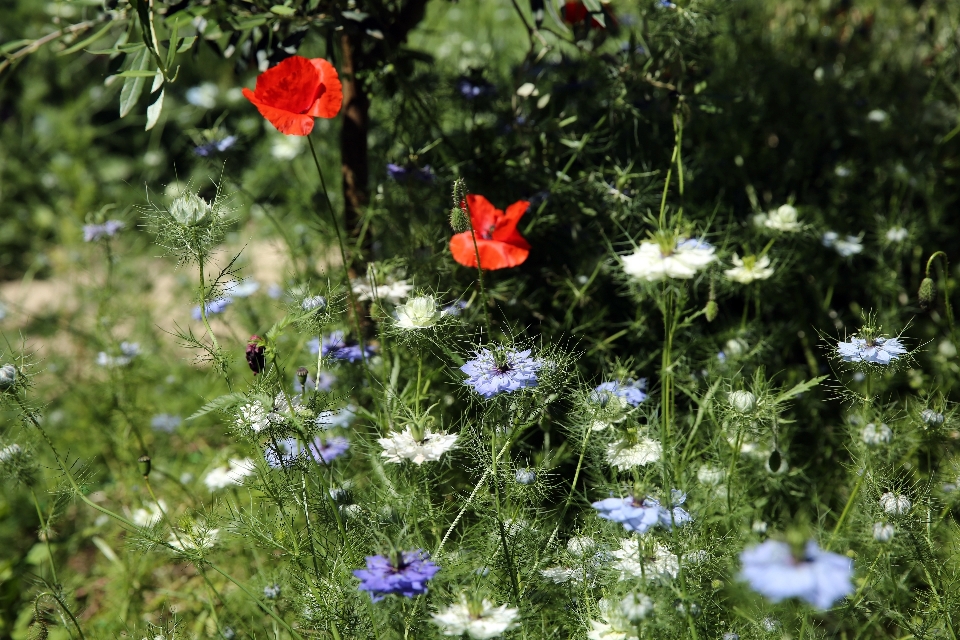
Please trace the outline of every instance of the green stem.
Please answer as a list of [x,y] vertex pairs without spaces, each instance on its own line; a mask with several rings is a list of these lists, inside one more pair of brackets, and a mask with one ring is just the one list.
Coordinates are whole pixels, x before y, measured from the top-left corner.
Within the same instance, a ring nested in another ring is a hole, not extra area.
[[69,617],[76,628],[81,640],[85,640],[85,636],[77,620],[74,615],[62,600],[57,595],[52,592],[42,592],[36,598],[34,607],[36,616],[38,620],[40,615],[37,605],[41,597],[48,596],[54,599],[60,607]]
[[40,523],[41,531],[42,531],[49,558],[54,584],[59,585],[59,580],[57,574],[51,546],[49,540],[49,532],[41,510],[37,496],[33,488],[30,489],[31,493]]
[[370,375],[359,319],[359,312],[349,273],[349,265],[343,237],[337,217],[334,211],[328,193],[320,164],[316,153],[315,146],[310,136],[306,136],[309,144],[321,184],[321,187],[330,217],[331,222],[335,230],[341,256],[344,280],[350,304],[362,360],[372,394],[375,388]]
[[484,284],[483,271],[481,264],[480,257],[471,215],[469,210],[469,206],[464,198],[464,204],[467,209],[467,214],[470,220],[470,231],[476,258],[478,275],[478,281],[481,293],[482,303],[488,335],[488,340],[492,338],[492,324],[489,312],[489,307],[487,295]]
[[825,550],[829,550],[832,546],[847,516],[867,474],[865,468],[860,474],[857,482],[847,501],[843,510],[835,526]]

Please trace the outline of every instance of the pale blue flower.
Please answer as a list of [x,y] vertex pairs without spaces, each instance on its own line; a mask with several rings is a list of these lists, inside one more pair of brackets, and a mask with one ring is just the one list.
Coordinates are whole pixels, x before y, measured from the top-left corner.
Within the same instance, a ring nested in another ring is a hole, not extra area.
[[154,430],[169,433],[173,432],[178,427],[182,424],[182,418],[178,415],[162,413],[153,416],[151,420],[151,426]]
[[241,298],[245,298],[251,296],[259,290],[261,285],[256,280],[250,279],[246,279],[240,282],[233,281],[228,283],[224,288],[224,291],[231,296]]
[[538,382],[537,374],[543,363],[531,357],[531,350],[518,351],[503,351],[499,359],[489,350],[485,348],[477,352],[477,357],[463,365],[460,370],[469,377],[463,383],[473,387],[476,392],[485,398],[491,398],[502,392],[511,392],[524,388],[537,386]]
[[853,561],[845,556],[821,550],[814,541],[807,542],[802,559],[794,557],[788,544],[780,541],[769,540],[745,550],[741,554],[742,570],[739,577],[748,582],[753,589],[775,602],[796,596],[819,609],[827,609],[840,599],[852,593]]
[[886,365],[902,355],[907,353],[907,349],[895,338],[887,338],[879,337],[868,340],[856,337],[852,337],[849,342],[839,342],[837,348],[838,353],[846,362],[863,362]]
[[265,448],[265,459],[270,466],[276,468],[290,466],[296,459],[300,455],[301,451],[299,444],[295,438],[286,438],[275,442],[271,441]]
[[647,387],[647,380],[642,378],[638,380],[629,379],[625,382],[617,381],[605,382],[596,387],[595,391],[591,394],[591,398],[595,401],[604,404],[613,396],[621,398],[633,407],[637,406],[647,398],[647,394],[645,391]]
[[[206,315],[218,314],[224,312],[227,307],[234,302],[230,296],[224,296],[205,303]],[[193,319],[198,321],[202,319],[200,305],[194,307],[192,314]]]

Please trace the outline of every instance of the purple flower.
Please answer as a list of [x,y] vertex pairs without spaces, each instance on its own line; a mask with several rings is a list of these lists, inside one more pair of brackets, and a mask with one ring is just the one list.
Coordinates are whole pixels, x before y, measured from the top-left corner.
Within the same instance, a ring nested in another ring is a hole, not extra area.
[[907,349],[895,338],[887,338],[879,337],[868,340],[856,337],[852,337],[849,342],[839,342],[837,349],[839,354],[846,362],[864,362],[887,365],[901,355],[907,353]]
[[315,438],[313,442],[307,446],[307,451],[317,463],[324,464],[328,464],[337,458],[345,454],[349,448],[349,442],[347,438],[340,436],[332,436],[324,440],[319,437]]
[[265,459],[270,466],[276,468],[290,466],[300,454],[300,448],[299,444],[295,438],[286,438],[275,442],[271,441],[266,447],[265,452]]
[[597,387],[591,396],[594,401],[606,404],[612,395],[621,398],[633,407],[637,406],[647,398],[647,394],[645,391],[647,387],[647,380],[643,378],[635,381],[629,378],[626,382],[615,381],[611,382],[604,382]]
[[684,509],[680,506],[686,501],[686,494],[674,488],[671,492],[672,505],[670,509],[661,506],[659,500],[648,497],[644,500],[644,505],[657,506],[660,510],[659,515],[660,523],[663,527],[669,530],[675,525],[681,525],[693,520],[692,516]]
[[323,356],[329,356],[334,359],[347,361],[352,363],[363,359],[364,355],[369,358],[377,352],[373,345],[366,344],[362,352],[359,345],[346,343],[343,331],[335,331],[324,337],[322,341],[315,338],[311,340],[308,344],[311,353],[317,353],[319,349]]
[[459,300],[446,306],[441,309],[441,316],[453,316],[455,317],[460,315],[463,309],[467,308],[467,304],[464,300]]
[[463,383],[473,387],[478,394],[489,399],[502,392],[510,392],[524,388],[537,386],[537,372],[542,366],[542,362],[531,357],[531,350],[517,351],[504,351],[496,355],[485,347],[477,353],[477,358],[463,365],[460,370],[469,377]]
[[361,580],[359,589],[370,593],[373,602],[377,602],[390,594],[399,594],[410,598],[427,592],[426,582],[432,578],[440,569],[437,565],[428,560],[429,554],[421,549],[414,551],[404,551],[395,562],[382,555],[366,556],[367,569],[353,570],[353,575]]
[[[222,313],[233,301],[232,297],[226,296],[209,301],[205,305],[206,315]],[[202,316],[200,306],[195,306],[192,312],[192,316],[194,320],[201,320]]]
[[84,225],[83,229],[85,242],[90,242],[98,240],[104,237],[112,237],[126,225],[120,220],[109,220],[102,224],[94,224]]
[[745,550],[741,554],[742,570],[739,577],[747,581],[753,589],[775,602],[792,597],[797,597],[820,609],[826,609],[832,606],[836,601],[853,592],[852,582],[853,564],[852,560],[842,555],[821,550],[814,541],[807,542],[802,559],[794,557],[788,544],[780,541],[769,540]]
[[222,153],[231,147],[237,141],[237,137],[233,135],[230,135],[218,140],[214,140],[200,145],[194,148],[195,154],[202,157],[207,157],[217,152]]

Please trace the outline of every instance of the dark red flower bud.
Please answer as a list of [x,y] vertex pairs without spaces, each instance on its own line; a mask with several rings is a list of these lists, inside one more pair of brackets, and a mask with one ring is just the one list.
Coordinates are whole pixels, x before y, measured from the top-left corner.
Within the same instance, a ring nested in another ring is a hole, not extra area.
[[247,362],[250,368],[255,374],[259,374],[265,367],[264,346],[260,345],[261,338],[256,335],[252,335],[247,345],[245,354]]

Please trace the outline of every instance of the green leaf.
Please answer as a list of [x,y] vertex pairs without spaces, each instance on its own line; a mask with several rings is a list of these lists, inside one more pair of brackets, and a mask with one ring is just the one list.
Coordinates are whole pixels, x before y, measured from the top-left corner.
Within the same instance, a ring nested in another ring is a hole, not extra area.
[[177,48],[177,53],[183,53],[189,50],[193,45],[197,38],[196,36],[190,36],[184,38],[181,43],[178,49]]
[[270,11],[273,13],[282,16],[291,16],[295,14],[295,9],[286,6],[280,5],[275,5],[270,8]]
[[145,130],[150,130],[156,125],[162,110],[165,90],[162,89],[156,101],[147,108],[147,120]]
[[[254,28],[255,27],[260,26],[267,22],[269,16],[260,14],[253,16],[235,19],[236,30],[242,31]],[[209,37],[209,34],[205,34],[205,37]]]
[[0,52],[6,53],[30,44],[34,42],[33,40],[29,39],[23,39],[10,42],[0,46]]
[[590,13],[590,17],[605,27],[605,16],[599,0],[583,0],[584,5]]
[[215,411],[225,411],[246,400],[246,395],[239,393],[231,393],[219,397],[205,404],[185,420],[191,421],[202,416]]
[[116,77],[131,78],[152,78],[156,75],[156,71],[150,70],[142,70],[139,69],[135,70],[128,70],[118,73]]
[[166,60],[166,68],[168,69],[172,68],[178,47],[178,35],[179,27],[178,23],[174,23],[171,34],[170,34]]
[[822,376],[799,383],[789,390],[784,392],[783,392],[774,399],[774,404],[776,405],[789,400],[811,389],[827,378],[829,376]]
[[86,38],[79,42],[60,52],[59,53],[60,56],[69,55],[77,52],[100,39],[109,30],[115,25],[111,22],[107,22],[103,27],[90,37]]
[[[154,76],[154,72],[147,72],[143,75],[133,76],[125,76],[124,84],[121,90],[120,101],[120,117],[123,118],[130,112],[138,100],[142,92],[145,82],[145,78]],[[145,48],[135,54],[131,65],[131,69],[119,75],[127,74],[131,71],[138,71],[145,72],[149,58],[148,50]]]

